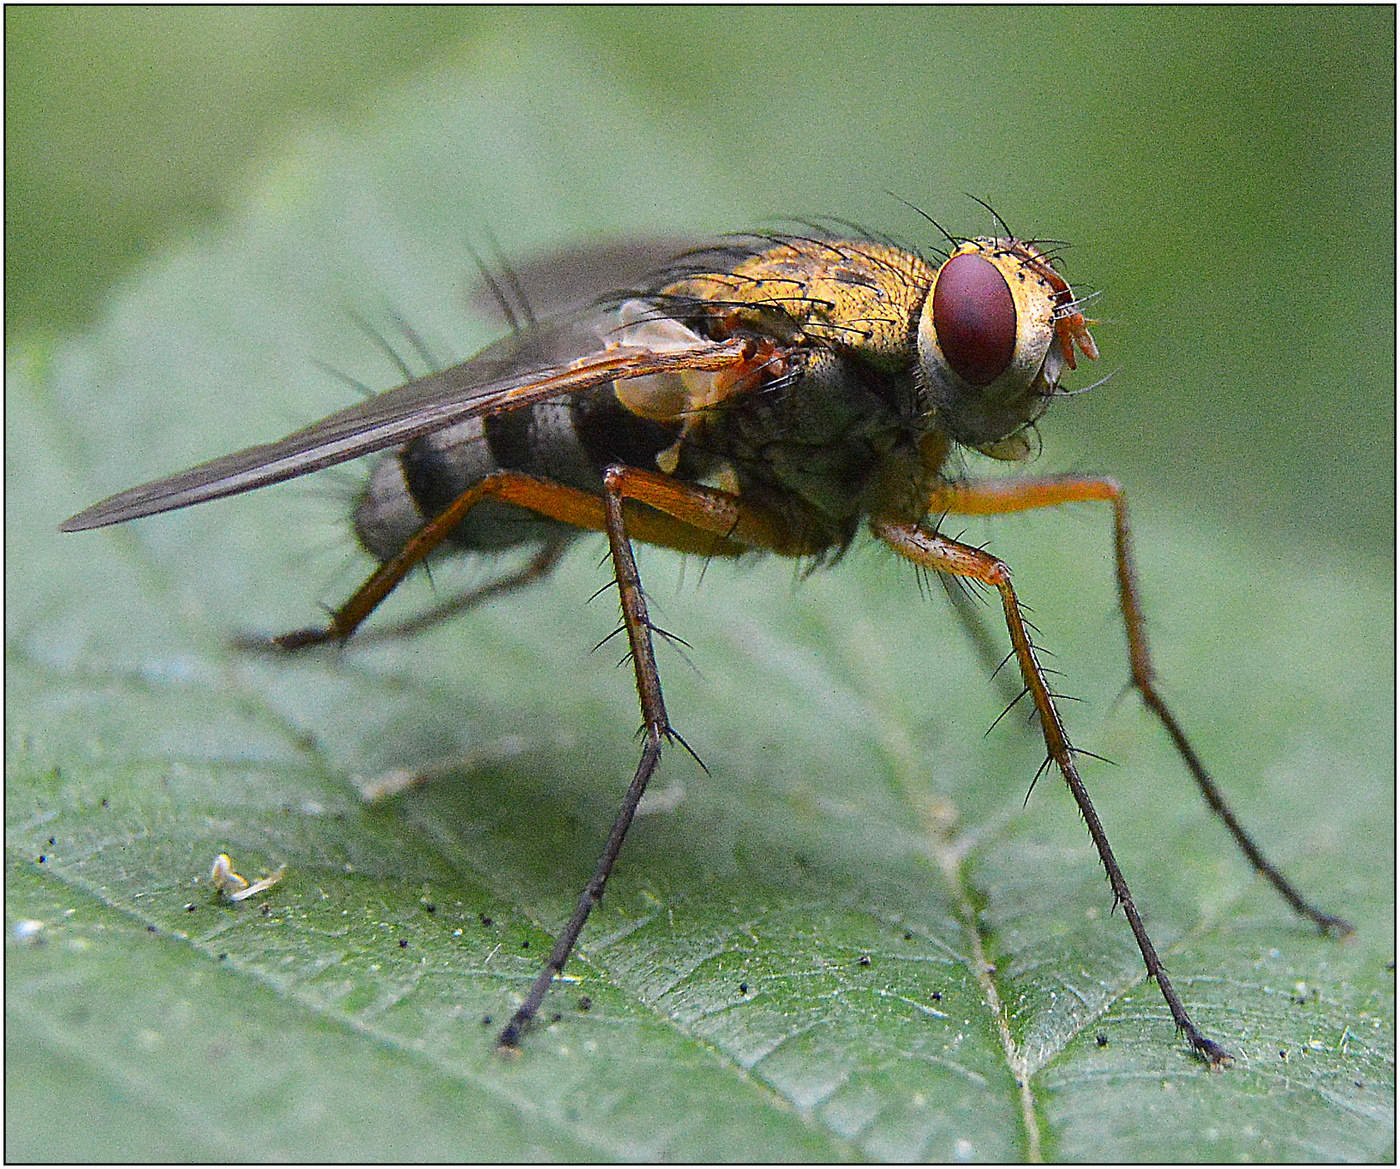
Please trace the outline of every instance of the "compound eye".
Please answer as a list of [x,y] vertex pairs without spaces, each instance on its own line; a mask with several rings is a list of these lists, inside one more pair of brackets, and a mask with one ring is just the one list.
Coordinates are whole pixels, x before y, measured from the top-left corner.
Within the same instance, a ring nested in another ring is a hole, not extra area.
[[939,345],[950,367],[969,383],[976,386],[988,385],[1003,374],[1011,362],[1015,347],[1017,331],[1016,309],[1008,284],[997,267],[980,255],[968,252],[953,257],[939,270],[933,292],[933,321]]

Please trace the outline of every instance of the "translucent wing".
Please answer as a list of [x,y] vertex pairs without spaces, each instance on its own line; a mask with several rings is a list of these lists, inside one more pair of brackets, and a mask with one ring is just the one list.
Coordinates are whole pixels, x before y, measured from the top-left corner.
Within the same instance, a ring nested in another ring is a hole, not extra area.
[[123,491],[82,511],[60,525],[65,533],[113,524],[259,488],[404,443],[470,417],[519,408],[619,379],[687,370],[725,370],[742,362],[750,344],[741,340],[696,343],[657,350],[635,345],[606,345],[600,338],[597,319],[582,318],[543,325],[497,343],[465,362],[409,382],[325,418],[282,439],[220,457],[171,476]]

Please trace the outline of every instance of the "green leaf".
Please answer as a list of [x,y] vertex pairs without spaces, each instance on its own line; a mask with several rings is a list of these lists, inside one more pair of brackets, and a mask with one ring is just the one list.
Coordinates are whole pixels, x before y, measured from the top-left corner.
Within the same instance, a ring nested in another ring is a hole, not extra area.
[[[799,581],[783,561],[704,566],[643,549],[640,564],[661,623],[692,647],[660,658],[671,714],[709,773],[672,751],[657,782],[675,805],[637,820],[605,899],[518,1060],[503,1060],[491,1045],[588,877],[635,759],[636,696],[603,640],[617,621],[599,540],[584,539],[551,580],[414,639],[275,661],[231,650],[231,633],[297,628],[349,593],[365,570],[344,523],[351,488],[305,481],[99,533],[60,536],[58,521],[102,494],[290,429],[344,403],[347,392],[315,359],[379,386],[393,381],[350,316],[409,321],[446,360],[472,352],[496,326],[458,318],[480,224],[526,255],[605,233],[742,227],[744,172],[681,120],[654,114],[578,53],[502,37],[385,100],[362,126],[309,128],[279,153],[224,226],[151,259],[88,335],[10,345],[7,386],[7,1156],[13,1159],[795,1160],[799,1159],[1380,1160],[1393,1151],[1393,636],[1390,562],[1347,557],[1306,532],[1287,548],[1170,499],[1145,501],[1136,535],[1158,663],[1172,700],[1245,821],[1305,891],[1360,926],[1347,944],[1322,939],[1290,915],[1213,824],[1159,730],[1120,692],[1127,666],[1113,607],[1107,516],[1088,508],[968,526],[1008,561],[1076,702],[1066,712],[1079,745],[1119,761],[1085,774],[1154,937],[1196,1020],[1238,1057],[1213,1075],[1186,1053],[1110,899],[1070,797],[1049,776],[1021,803],[1039,761],[1039,738],[1014,717],[984,736],[1004,701],[943,600],[889,555],[862,543],[836,568]],[[284,881],[259,899],[221,904],[202,881],[220,851],[248,877],[286,864]],[[417,766],[438,772],[429,784],[374,806],[359,802],[353,780]],[[490,576],[493,565],[468,563],[434,572],[439,593]],[[401,615],[434,599],[419,579],[389,603]],[[1076,420],[1060,405],[1046,421],[1047,447]],[[521,76],[549,79],[548,101],[522,100]],[[1129,414],[1116,446],[1142,441]]]

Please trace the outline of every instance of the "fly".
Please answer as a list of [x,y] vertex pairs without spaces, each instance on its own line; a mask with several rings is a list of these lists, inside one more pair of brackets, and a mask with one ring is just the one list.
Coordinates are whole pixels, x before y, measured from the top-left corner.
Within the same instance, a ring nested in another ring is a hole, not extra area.
[[529,322],[464,363],[411,381],[274,441],[111,496],[64,522],[64,532],[96,528],[247,491],[385,450],[355,508],[354,532],[380,565],[323,626],[285,634],[276,643],[287,650],[347,639],[410,571],[435,553],[455,549],[491,554],[527,545],[538,549],[525,568],[489,587],[496,592],[545,577],[570,539],[586,530],[606,534],[642,715],[645,744],[599,862],[541,972],[497,1041],[504,1050],[517,1048],[603,891],[639,802],[667,744],[680,741],[667,714],[653,650],[653,631],[632,550],[634,540],[711,558],[767,552],[820,564],[835,560],[862,528],[920,568],[995,589],[1024,689],[1034,706],[1047,753],[1041,771],[1057,768],[1078,807],[1146,966],[1192,1050],[1210,1066],[1227,1063],[1231,1055],[1194,1024],[1158,957],[1077,767],[1076,756],[1004,561],[939,532],[946,515],[993,515],[1094,500],[1112,509],[1117,582],[1133,686],[1165,730],[1202,795],[1250,861],[1295,910],[1326,933],[1346,934],[1350,925],[1310,905],[1246,834],[1157,690],[1146,640],[1124,491],[1108,476],[1055,475],[978,481],[954,472],[963,450],[1013,462],[1029,459],[1035,425],[1081,357],[1099,355],[1078,301],[1048,247],[1015,236],[953,238],[933,258],[858,234],[750,235],[682,254],[648,284],[544,323]]

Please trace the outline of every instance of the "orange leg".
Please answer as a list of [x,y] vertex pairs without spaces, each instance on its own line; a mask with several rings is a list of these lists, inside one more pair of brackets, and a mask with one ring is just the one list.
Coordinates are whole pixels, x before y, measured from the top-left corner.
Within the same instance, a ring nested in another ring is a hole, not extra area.
[[1137,575],[1132,556],[1130,527],[1124,491],[1115,480],[1105,477],[1054,476],[1034,479],[985,481],[967,484],[949,484],[937,491],[930,501],[930,512],[981,515],[1015,512],[1079,502],[1109,502],[1113,507],[1115,556],[1120,608],[1128,642],[1132,685],[1167,732],[1208,806],[1226,825],[1242,852],[1299,915],[1309,919],[1323,932],[1343,937],[1353,931],[1348,921],[1314,907],[1264,855],[1240,823],[1156,688],[1154,670],[1148,649]]
[[[481,479],[417,532],[394,558],[384,562],[334,614],[326,627],[295,631],[274,639],[277,646],[289,650],[348,638],[403,579],[442,543],[476,505],[487,499],[510,503],[580,529],[607,531],[605,498],[518,472],[501,471]],[[777,518],[716,489],[687,485],[664,475],[622,467],[610,470],[618,495],[647,505],[624,508],[628,535],[644,542],[707,556],[734,556],[756,547],[783,551],[790,545]]]
[[955,576],[972,578],[996,589],[1001,597],[1006,623],[1022,678],[1035,706],[1046,745],[1048,766],[1051,759],[1058,767],[1083,816],[1110,883],[1116,905],[1121,905],[1137,942],[1150,977],[1155,978],[1178,1028],[1187,1036],[1193,1050],[1213,1066],[1231,1060],[1228,1052],[1201,1032],[1191,1020],[1153,946],[1107,838],[1106,833],[1077,770],[1072,746],[1039,662],[1005,564],[989,554],[911,523],[874,521],[872,531],[904,557],[925,568]]

